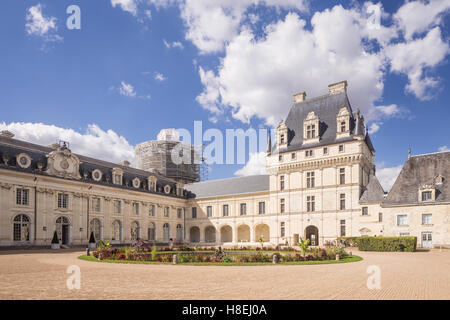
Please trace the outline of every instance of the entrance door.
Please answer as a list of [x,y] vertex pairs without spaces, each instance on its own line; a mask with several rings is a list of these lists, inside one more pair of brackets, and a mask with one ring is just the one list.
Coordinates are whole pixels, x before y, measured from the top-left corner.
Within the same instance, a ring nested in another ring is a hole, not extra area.
[[311,246],[315,246],[319,245],[319,239],[318,228],[314,226],[308,226],[305,231],[305,235],[306,239],[309,239],[309,243]]
[[62,236],[61,241],[62,239],[62,244],[65,245],[69,243],[69,225],[62,225]]
[[58,237],[62,245],[63,244],[69,244],[69,239],[70,239],[69,235],[69,231],[70,223],[67,217],[59,217],[56,221],[56,229]]
[[433,248],[432,236],[432,232],[422,232],[422,247],[425,248]]

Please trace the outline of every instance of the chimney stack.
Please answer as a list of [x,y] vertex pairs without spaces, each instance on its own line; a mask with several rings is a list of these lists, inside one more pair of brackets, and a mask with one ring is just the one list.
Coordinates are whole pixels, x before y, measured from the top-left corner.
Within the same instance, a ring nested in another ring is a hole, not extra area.
[[126,167],[130,167],[130,162],[126,160],[125,160],[121,162],[120,161],[120,165]]
[[0,132],[0,136],[8,138],[13,138],[15,135],[9,131],[5,130],[4,130]]
[[347,91],[347,81],[346,80],[332,84],[329,85],[329,95],[342,93]]
[[294,103],[298,103],[304,101],[306,98],[306,92],[300,92],[302,93],[298,93],[294,95]]

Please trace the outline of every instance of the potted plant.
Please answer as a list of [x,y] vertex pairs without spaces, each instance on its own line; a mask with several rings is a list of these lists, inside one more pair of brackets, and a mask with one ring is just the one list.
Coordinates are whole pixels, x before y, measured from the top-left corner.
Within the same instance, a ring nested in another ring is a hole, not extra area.
[[97,248],[96,247],[96,243],[95,239],[94,234],[95,233],[91,232],[89,241],[88,248],[93,249]]
[[56,230],[55,229],[54,233],[51,243],[51,249],[60,249],[60,245],[58,237]]

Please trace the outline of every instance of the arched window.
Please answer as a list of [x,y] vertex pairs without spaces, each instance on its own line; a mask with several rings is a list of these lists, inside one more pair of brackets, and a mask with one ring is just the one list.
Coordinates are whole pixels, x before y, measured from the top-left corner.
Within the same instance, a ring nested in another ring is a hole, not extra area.
[[23,214],[19,214],[21,215],[17,215],[14,219],[13,232],[13,237],[14,241],[29,241],[30,239],[30,221],[29,217]]
[[180,224],[178,224],[176,228],[176,239],[180,241],[183,240],[183,232],[182,225]]
[[163,241],[165,242],[169,242],[170,236],[170,227],[168,223],[165,223],[163,226]]
[[112,240],[115,241],[122,241],[122,230],[121,223],[119,220],[115,220],[113,223],[113,229]]
[[140,232],[139,223],[137,221],[133,221],[131,225],[131,240],[138,240],[140,236]]
[[99,219],[95,218],[96,219],[92,219],[90,223],[90,231],[94,233],[94,236],[96,241],[100,240],[102,235],[101,234],[101,223]]
[[156,239],[155,233],[156,229],[155,227],[155,223],[151,222],[149,225],[148,230],[148,240],[151,241],[155,241]]

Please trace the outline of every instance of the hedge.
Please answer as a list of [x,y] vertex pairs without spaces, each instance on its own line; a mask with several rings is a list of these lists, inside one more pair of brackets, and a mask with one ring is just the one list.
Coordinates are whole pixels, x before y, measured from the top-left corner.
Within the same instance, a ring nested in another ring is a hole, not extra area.
[[417,242],[417,237],[413,237],[351,237],[341,238],[344,242],[345,245],[356,245],[360,251],[373,251],[404,252],[413,252],[416,250]]

